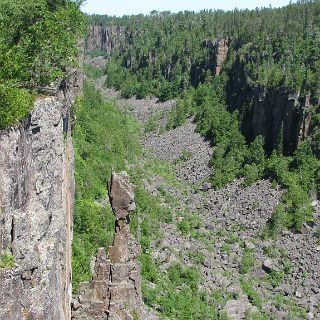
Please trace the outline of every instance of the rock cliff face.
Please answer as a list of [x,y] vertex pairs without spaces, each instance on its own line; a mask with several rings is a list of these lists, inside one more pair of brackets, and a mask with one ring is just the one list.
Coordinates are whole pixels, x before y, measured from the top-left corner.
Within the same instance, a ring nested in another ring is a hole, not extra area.
[[140,266],[137,261],[137,257],[140,252],[140,247],[131,236],[129,226],[130,221],[129,216],[130,212],[135,209],[133,188],[126,173],[117,174],[113,173],[109,185],[109,196],[111,205],[116,218],[115,227],[115,234],[113,244],[109,249],[109,253],[107,256],[103,247],[98,252],[95,262],[94,274],[91,281],[80,284],[79,293],[79,297],[72,302],[72,319],[103,319],[122,320],[145,319],[157,319],[146,311],[142,300],[141,289]]
[[119,47],[120,43],[125,39],[125,27],[117,26],[109,26],[105,27],[99,26],[90,26],[89,30],[89,34],[86,40],[86,49],[89,51],[105,51],[111,54],[115,49]]
[[266,92],[255,94],[252,117],[250,126],[253,132],[253,136],[261,135],[265,137],[266,145],[270,148],[276,148],[278,144],[282,141],[285,154],[294,152],[300,139],[306,138],[309,132],[310,119],[310,115],[308,112],[308,99],[304,98],[302,102],[299,99],[299,94],[283,92],[280,89],[279,91],[266,93]]
[[242,131],[249,141],[254,139],[258,135],[264,136],[267,149],[271,150],[278,145],[280,141],[283,142],[283,148],[285,153],[290,154],[295,150],[299,141],[307,137],[310,133],[310,124],[311,120],[310,107],[310,96],[301,96],[299,92],[289,92],[283,88],[275,89],[269,89],[261,87],[247,79],[246,72],[244,66],[239,59],[235,59],[231,68],[227,71],[229,78],[226,88],[227,103],[231,111],[238,109],[241,115]]
[[209,49],[211,60],[212,69],[215,75],[220,75],[223,64],[227,58],[228,51],[230,46],[230,38],[219,38],[221,39],[217,39],[214,41],[208,40],[208,39],[203,42],[203,45]]
[[7,250],[15,259],[15,268],[0,269],[0,320],[49,319],[55,320],[70,319],[71,287],[71,252],[72,230],[72,211],[74,187],[73,170],[73,152],[70,125],[70,109],[80,84],[79,79],[73,83],[62,85],[55,95],[37,99],[34,108],[29,117],[20,124],[0,131],[0,252]]

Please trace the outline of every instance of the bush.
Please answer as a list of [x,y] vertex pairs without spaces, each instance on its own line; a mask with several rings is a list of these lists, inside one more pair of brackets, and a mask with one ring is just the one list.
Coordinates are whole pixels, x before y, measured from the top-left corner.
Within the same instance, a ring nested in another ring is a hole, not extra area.
[[84,17],[80,10],[80,2],[68,0],[64,1],[28,0],[23,1],[3,0],[0,3],[0,87],[0,129],[26,116],[30,110],[35,96],[25,89],[38,91],[47,86],[54,86],[67,75],[69,68],[76,66],[78,50],[78,41],[85,30]]
[[7,249],[0,254],[0,269],[4,269],[11,268],[15,267],[15,259],[12,255]]
[[262,308],[262,299],[259,294],[255,289],[252,282],[247,279],[242,278],[240,282],[241,282],[241,285],[242,289],[247,295],[249,299],[252,304],[260,309]]
[[92,78],[98,78],[104,75],[105,73],[105,68],[98,68],[90,64],[84,64],[84,70],[87,75]]
[[107,182],[111,175],[112,170],[123,171],[126,167],[126,161],[133,162],[139,155],[141,151],[139,143],[139,129],[136,123],[127,115],[123,113],[111,103],[104,101],[101,94],[91,85],[85,82],[83,98],[76,103],[75,110],[77,118],[73,134],[75,153],[75,165],[76,193],[74,219],[73,264],[73,287],[76,291],[79,281],[86,281],[90,279],[90,258],[95,255],[98,248],[111,245],[114,232],[114,216],[107,200]]
[[242,259],[240,263],[240,273],[244,274],[249,272],[251,269],[255,264],[255,259],[254,255],[253,250],[246,248],[245,249],[243,253]]
[[245,164],[243,171],[244,181],[243,185],[247,186],[251,185],[255,182],[261,177],[261,173],[257,164],[253,163],[254,164]]
[[32,108],[35,98],[34,94],[30,93],[28,90],[16,88],[0,84],[0,128],[3,128],[27,116]]

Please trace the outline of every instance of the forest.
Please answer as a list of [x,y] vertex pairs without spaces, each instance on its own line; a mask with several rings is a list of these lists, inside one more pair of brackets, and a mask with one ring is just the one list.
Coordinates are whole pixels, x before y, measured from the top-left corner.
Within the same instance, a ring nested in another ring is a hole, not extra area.
[[[126,16],[120,18],[95,15],[89,16],[89,23],[93,25],[125,27],[125,40],[111,53],[106,68],[106,85],[121,91],[122,96],[126,98],[133,96],[140,98],[155,96],[161,101],[178,98],[177,106],[171,113],[166,126],[167,130],[180,126],[191,116],[195,116],[198,131],[212,142],[214,151],[211,162],[213,170],[211,181],[216,188],[221,188],[238,177],[245,177],[244,184],[249,185],[262,178],[270,178],[288,190],[271,219],[266,233],[275,234],[287,227],[299,230],[304,222],[312,219],[312,208],[307,198],[315,199],[320,190],[320,124],[319,109],[320,87],[320,1],[298,1],[282,8],[274,9],[270,7],[253,10],[235,10],[226,12],[221,10],[204,10],[198,13],[186,11],[175,14],[168,12],[153,12],[148,15]],[[293,111],[299,116],[294,120],[296,128],[288,130],[285,116],[276,124],[257,134],[253,124],[255,108],[262,101],[267,113],[271,111],[273,101],[282,96],[289,100],[291,96],[295,96]],[[228,44],[228,51],[220,73],[216,71],[217,61],[215,46],[218,38]],[[305,113],[311,118],[307,135],[300,139],[297,133],[293,139],[288,137],[294,130],[298,131]],[[102,54],[93,51],[91,55]]]

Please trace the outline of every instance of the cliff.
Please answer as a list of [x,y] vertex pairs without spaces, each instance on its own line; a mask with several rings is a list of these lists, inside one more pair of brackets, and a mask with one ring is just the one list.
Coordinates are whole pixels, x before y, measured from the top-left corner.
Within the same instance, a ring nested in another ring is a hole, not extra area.
[[226,86],[226,96],[229,109],[233,111],[238,110],[240,114],[242,131],[248,140],[252,141],[257,135],[261,135],[265,138],[266,148],[270,151],[275,148],[281,143],[283,144],[283,150],[285,154],[290,154],[295,151],[299,141],[310,135],[311,131],[311,104],[309,95],[303,95],[298,92],[292,92],[283,87],[277,89],[264,87],[257,84],[249,80],[245,70],[245,66],[238,55],[234,61],[228,61],[229,66],[225,70],[229,79]]
[[100,248],[96,258],[93,276],[91,282],[80,283],[79,296],[72,302],[72,319],[76,320],[81,319],[110,319],[114,320],[153,319],[158,319],[153,315],[149,314],[145,308],[142,300],[141,287],[140,265],[137,258],[140,253],[140,247],[132,237],[130,233],[129,225],[130,221],[129,215],[135,208],[133,186],[130,184],[128,175],[124,172],[119,174],[113,173],[109,185],[109,196],[111,205],[116,218],[115,225],[115,232],[113,244],[109,249],[108,256],[104,248]]
[[230,38],[221,38],[213,41],[209,39],[204,40],[203,45],[205,47],[209,49],[210,63],[210,69],[213,71],[214,75],[220,75],[222,68],[223,64],[227,58],[228,52],[230,46],[230,42],[231,42]]
[[81,77],[76,73],[72,81],[62,83],[52,96],[38,98],[29,117],[20,124],[0,131],[0,252],[9,252],[14,258],[16,265],[12,268],[0,268],[0,320],[47,319],[70,319],[71,287],[71,252],[72,230],[72,212],[74,188],[73,169],[73,151],[70,124],[70,108],[79,89]]
[[90,26],[89,30],[89,34],[86,40],[86,51],[105,51],[111,54],[115,49],[119,48],[120,44],[125,38],[125,27],[119,26],[109,26],[105,27],[99,26]]

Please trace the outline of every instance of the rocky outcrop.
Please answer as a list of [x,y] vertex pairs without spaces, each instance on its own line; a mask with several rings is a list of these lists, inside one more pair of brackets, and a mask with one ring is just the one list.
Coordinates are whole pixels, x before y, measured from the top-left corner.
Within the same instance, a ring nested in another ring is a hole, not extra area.
[[303,96],[298,92],[290,92],[286,89],[282,87],[278,89],[267,88],[250,81],[246,74],[245,67],[237,58],[228,72],[229,79],[226,89],[227,103],[231,111],[238,110],[241,115],[241,123],[242,131],[248,141],[252,141],[257,135],[262,135],[265,139],[266,147],[269,152],[277,147],[281,142],[285,154],[290,154],[295,151],[299,141],[309,136],[311,129],[310,95]]
[[210,39],[204,40],[203,45],[208,48],[209,48],[211,60],[211,67],[215,75],[220,75],[223,63],[224,63],[227,58],[228,51],[230,46],[230,38],[221,38],[213,41],[209,40]]
[[276,148],[279,143],[283,142],[284,151],[287,153],[291,153],[296,149],[298,142],[300,133],[301,131],[305,135],[306,130],[302,129],[303,125],[303,115],[305,112],[304,104],[299,102],[299,94],[289,94],[280,90],[277,92],[268,92],[257,90],[254,94],[254,101],[252,115],[252,121],[251,125],[253,132],[253,136],[261,135],[265,137],[266,144],[269,149]]
[[99,249],[95,262],[94,273],[91,281],[80,284],[79,291],[79,296],[72,302],[72,319],[110,319],[114,320],[147,319],[157,319],[152,315],[147,313],[142,300],[141,289],[140,266],[137,260],[140,251],[140,247],[131,236],[129,225],[130,220],[129,215],[135,208],[133,188],[126,173],[123,172],[119,174],[113,173],[109,185],[109,196],[111,205],[116,218],[115,225],[115,232],[113,244],[109,249],[108,256],[103,248]]
[[37,99],[34,108],[29,117],[20,124],[0,131],[0,253],[4,250],[15,258],[15,267],[0,269],[0,320],[47,319],[58,320],[70,318],[71,283],[71,251],[72,229],[72,213],[74,186],[73,171],[73,152],[70,125],[70,108],[77,92],[80,78],[76,75],[74,84],[63,82],[55,95]]
[[105,51],[111,53],[118,48],[120,44],[125,38],[125,27],[119,26],[90,26],[88,36],[86,40],[86,51]]

